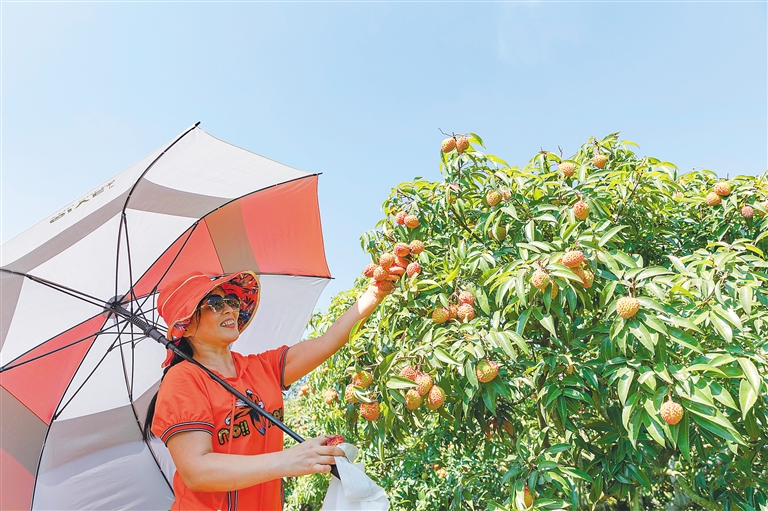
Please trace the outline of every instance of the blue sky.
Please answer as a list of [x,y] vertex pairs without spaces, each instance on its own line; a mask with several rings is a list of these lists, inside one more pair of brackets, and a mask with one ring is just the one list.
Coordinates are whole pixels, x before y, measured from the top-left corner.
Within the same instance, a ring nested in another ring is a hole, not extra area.
[[2,3],[2,202],[0,238],[6,240],[170,140],[199,119],[207,132],[260,154],[310,172],[321,172],[320,196],[327,255],[334,279],[317,305],[324,308],[332,295],[348,287],[369,260],[359,247],[359,236],[381,218],[380,206],[392,187],[415,176],[438,179],[440,130],[479,133],[490,151],[513,164],[523,165],[540,147],[572,154],[586,139],[616,131],[639,144],[641,153],[676,163],[682,169],[708,167],[721,175],[758,174],[768,168],[767,2],[543,2],[529,3]]

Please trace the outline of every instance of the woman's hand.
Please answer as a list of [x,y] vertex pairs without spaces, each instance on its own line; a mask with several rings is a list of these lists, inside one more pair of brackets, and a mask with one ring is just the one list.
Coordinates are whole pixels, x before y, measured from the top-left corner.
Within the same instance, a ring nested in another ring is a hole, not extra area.
[[295,477],[317,473],[329,473],[331,469],[331,465],[335,464],[334,456],[345,456],[344,451],[337,446],[329,446],[325,445],[330,437],[327,435],[321,435],[317,437],[309,439],[284,451],[285,456],[287,460],[286,464],[287,476],[291,477]]
[[377,302],[380,302],[394,290],[395,284],[402,276],[405,270],[396,266],[388,268],[388,275],[386,279],[382,281],[377,281],[371,278],[369,286],[366,292],[371,294]]

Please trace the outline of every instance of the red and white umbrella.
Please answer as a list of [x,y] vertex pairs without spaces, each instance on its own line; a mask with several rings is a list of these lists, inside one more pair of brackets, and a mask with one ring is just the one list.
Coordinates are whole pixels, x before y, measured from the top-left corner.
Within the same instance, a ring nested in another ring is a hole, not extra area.
[[174,498],[169,482],[175,469],[162,441],[145,444],[140,433],[148,403],[158,388],[166,349],[122,317],[104,314],[104,303],[114,299],[146,321],[165,327],[154,309],[157,292],[164,282],[194,270],[220,275],[248,268],[260,274],[262,302],[251,324],[233,347],[241,353],[255,353],[299,341],[317,300],[330,278],[324,252],[317,196],[318,175],[296,170],[215,138],[194,126],[171,142],[1,246],[0,261],[0,509],[168,509]]

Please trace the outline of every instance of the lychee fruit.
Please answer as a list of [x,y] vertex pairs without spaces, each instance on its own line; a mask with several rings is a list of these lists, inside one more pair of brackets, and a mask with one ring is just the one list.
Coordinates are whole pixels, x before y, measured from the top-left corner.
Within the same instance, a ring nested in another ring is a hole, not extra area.
[[433,385],[433,381],[431,376],[426,373],[420,373],[416,375],[415,383],[417,384],[415,388],[421,396],[427,394]]
[[437,385],[433,385],[426,397],[426,407],[430,410],[434,411],[444,404],[446,393],[442,388]]
[[457,313],[457,318],[462,321],[465,322],[471,321],[475,316],[474,307],[468,303],[463,303],[458,306]]
[[391,253],[383,253],[379,258],[379,265],[386,270],[390,268],[394,264],[395,260],[395,256]]
[[361,403],[360,408],[360,412],[362,416],[366,419],[370,421],[375,421],[379,419],[380,413],[380,403],[376,401],[369,403]]
[[710,192],[706,197],[705,200],[706,204],[710,206],[716,206],[720,204],[722,200],[721,196],[714,192]]
[[669,397],[668,400],[662,403],[660,410],[660,415],[665,422],[671,425],[678,424],[682,418],[684,411],[683,407],[678,403],[674,402]]
[[344,436],[340,435],[333,435],[327,439],[326,444],[328,446],[337,446],[345,442]]
[[407,227],[413,229],[417,228],[419,225],[419,220],[417,216],[413,215],[407,215],[404,222]]
[[355,374],[353,378],[353,385],[364,388],[368,387],[373,381],[373,375],[369,372],[364,370]]
[[459,304],[465,304],[474,305],[475,301],[475,297],[474,296],[471,292],[467,291],[461,291],[458,296],[458,300]]
[[502,198],[499,192],[495,190],[490,190],[486,195],[486,201],[489,206],[493,207],[500,203]]
[[553,300],[555,299],[558,293],[559,289],[559,287],[556,282],[552,281],[551,298]]
[[398,242],[393,246],[393,251],[396,256],[405,257],[409,255],[411,250],[408,244],[402,242]]
[[395,220],[398,225],[404,225],[407,214],[405,211],[399,211],[395,216]]
[[404,378],[406,378],[412,381],[415,381],[416,377],[418,374],[416,370],[411,366],[405,366],[400,370],[399,375],[400,376]]
[[581,279],[582,286],[586,289],[591,288],[593,284],[594,280],[594,274],[591,270],[587,269],[583,269],[578,267],[571,270]]
[[422,241],[418,240],[413,240],[410,244],[410,250],[412,254],[417,255],[424,251],[424,244]]
[[589,216],[590,212],[590,208],[588,204],[582,200],[580,200],[574,204],[573,208],[574,216],[580,220],[585,220]]
[[419,274],[421,271],[421,265],[417,262],[413,262],[408,265],[406,269],[406,272],[409,278],[411,278],[415,275]]
[[498,375],[499,367],[498,363],[486,359],[479,362],[476,367],[476,373],[477,379],[481,382],[486,383],[491,381]]
[[449,317],[449,321],[450,320],[456,319],[458,311],[458,306],[454,304],[450,304],[448,308]]
[[500,192],[504,201],[509,201],[511,198],[511,192],[509,189],[505,188],[503,189],[501,189]]
[[331,405],[332,404],[338,400],[338,395],[337,391],[333,389],[328,389],[324,394],[324,401],[327,405]]
[[466,151],[469,147],[469,141],[467,137],[461,136],[456,140],[456,148],[459,153],[462,153]]
[[388,271],[381,266],[376,266],[374,269],[373,274],[373,278],[377,281],[384,281],[387,279],[388,275]]
[[301,386],[298,394],[301,396],[307,396],[309,393],[310,389],[309,385],[305,385],[307,384]]
[[548,274],[544,271],[539,269],[534,271],[531,279],[531,283],[538,289],[543,291],[550,283],[550,278]]
[[397,256],[395,258],[394,266],[399,267],[404,269],[408,267],[409,262],[408,261],[405,257]]
[[373,263],[369,263],[366,267],[363,273],[365,277],[372,278],[374,275],[374,271],[377,266],[377,265]]
[[412,411],[417,409],[421,405],[424,398],[422,396],[415,388],[412,388],[407,391],[405,398],[407,408]]
[[453,137],[449,137],[449,138],[444,139],[442,143],[441,148],[444,153],[448,153],[452,151],[456,148],[456,141]]
[[726,196],[730,195],[732,191],[731,186],[727,181],[721,181],[716,183],[714,187],[714,192],[720,196]]
[[583,252],[579,250],[569,250],[563,255],[562,260],[562,264],[570,268],[574,268],[580,266],[586,259]]
[[573,176],[575,172],[575,165],[570,162],[563,162],[558,165],[558,168],[563,174],[567,179]]
[[449,311],[442,307],[439,307],[434,310],[432,314],[432,318],[433,322],[437,324],[441,324],[445,322],[449,319]]
[[752,219],[754,215],[754,209],[752,206],[746,205],[741,209],[741,215],[746,219]]
[[620,317],[627,319],[634,317],[640,309],[640,303],[638,299],[630,296],[626,296],[619,299],[617,303],[616,310]]
[[349,403],[356,403],[359,401],[354,392],[354,384],[350,384],[346,386],[345,393],[345,400]]
[[506,238],[507,234],[507,228],[502,225],[498,225],[492,228],[489,232],[490,236],[496,240],[500,242]]
[[598,168],[600,169],[604,169],[608,160],[607,156],[602,154],[598,154],[594,156],[593,155],[592,161],[593,165]]

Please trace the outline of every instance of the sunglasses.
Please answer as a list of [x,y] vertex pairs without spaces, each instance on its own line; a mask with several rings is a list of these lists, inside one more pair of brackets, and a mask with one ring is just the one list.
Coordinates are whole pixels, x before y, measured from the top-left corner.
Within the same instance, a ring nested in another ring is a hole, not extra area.
[[205,301],[201,307],[209,307],[213,313],[218,314],[224,311],[225,307],[229,306],[233,311],[240,312],[240,300],[235,296],[229,295],[231,296],[224,297],[217,295],[210,295]]

